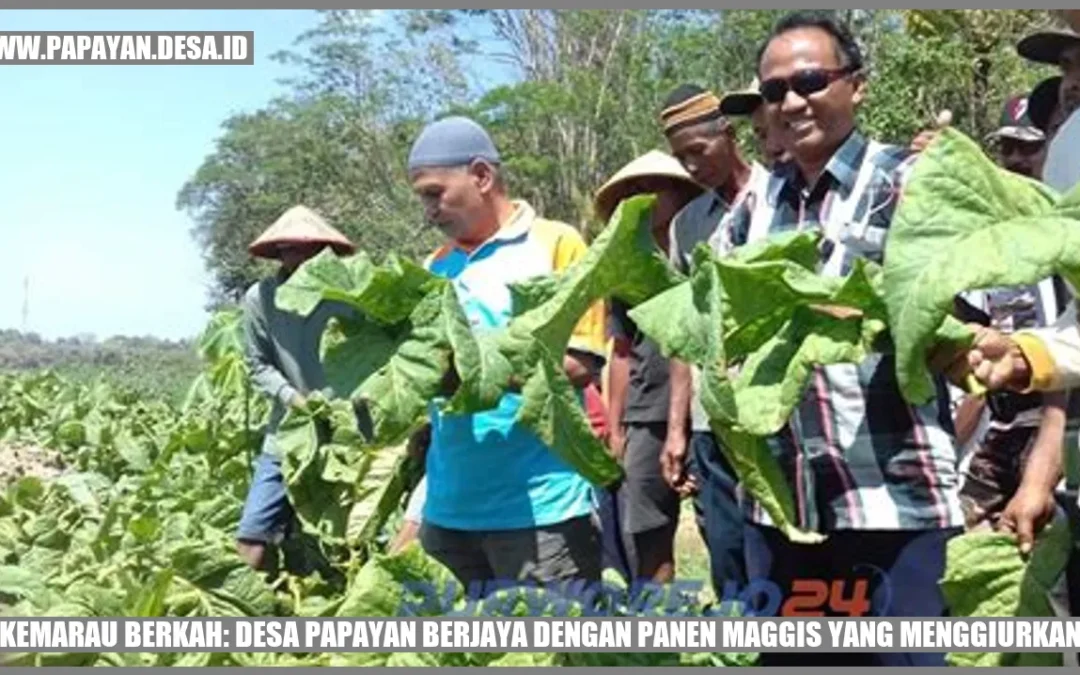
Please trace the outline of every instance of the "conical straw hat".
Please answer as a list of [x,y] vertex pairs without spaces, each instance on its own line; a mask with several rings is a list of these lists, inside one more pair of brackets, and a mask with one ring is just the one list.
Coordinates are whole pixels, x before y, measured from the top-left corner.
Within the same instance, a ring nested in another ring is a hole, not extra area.
[[312,210],[302,205],[297,205],[287,211],[255,240],[250,245],[248,251],[254,256],[266,258],[275,258],[279,256],[278,247],[284,245],[322,244],[331,246],[339,255],[346,255],[355,252],[355,247],[345,236]]
[[696,183],[690,175],[674,157],[661,151],[653,150],[637,158],[626,165],[607,181],[596,193],[594,199],[594,207],[597,216],[603,220],[608,220],[620,201],[630,196],[636,182],[645,179],[661,179],[683,184],[704,191],[703,187]]

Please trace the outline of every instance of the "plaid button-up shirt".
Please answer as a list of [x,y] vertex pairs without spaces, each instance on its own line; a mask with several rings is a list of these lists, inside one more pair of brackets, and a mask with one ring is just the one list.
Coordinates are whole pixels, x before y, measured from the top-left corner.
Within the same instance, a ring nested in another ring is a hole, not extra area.
[[[891,355],[875,353],[859,364],[841,364],[817,368],[811,375],[803,399],[785,428],[768,442],[784,471],[796,500],[799,526],[824,531],[843,529],[878,530],[916,530],[963,526],[958,496],[958,475],[948,392],[944,381],[939,382],[940,397],[924,406],[912,406],[902,398],[895,375],[895,360]],[[825,233],[820,274],[847,275],[856,256],[882,263],[885,239],[912,157],[906,149],[872,143],[855,130],[836,152],[815,184],[808,187],[794,164],[776,168],[763,195],[732,213],[729,225],[734,246],[785,231],[819,229]],[[762,509],[744,494],[743,504],[751,521],[770,524]]]

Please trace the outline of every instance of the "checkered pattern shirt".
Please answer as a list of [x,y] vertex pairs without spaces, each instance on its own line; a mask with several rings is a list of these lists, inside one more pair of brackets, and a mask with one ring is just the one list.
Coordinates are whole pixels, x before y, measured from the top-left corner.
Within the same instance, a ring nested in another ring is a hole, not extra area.
[[[922,530],[964,525],[958,497],[958,476],[948,391],[944,381],[939,382],[939,398],[923,406],[912,406],[902,398],[895,375],[895,360],[891,355],[874,354],[861,364],[840,364],[814,369],[803,398],[786,427],[769,441],[795,497],[798,525],[819,531],[846,529],[871,530]],[[809,187],[793,164],[775,169],[764,193],[731,214],[730,235],[736,247],[783,231],[819,229],[825,236],[819,273],[845,276],[858,256],[882,263],[885,239],[912,157],[906,149],[873,143],[855,130],[837,150],[815,185]],[[744,493],[742,502],[750,520],[770,524],[762,509]]]

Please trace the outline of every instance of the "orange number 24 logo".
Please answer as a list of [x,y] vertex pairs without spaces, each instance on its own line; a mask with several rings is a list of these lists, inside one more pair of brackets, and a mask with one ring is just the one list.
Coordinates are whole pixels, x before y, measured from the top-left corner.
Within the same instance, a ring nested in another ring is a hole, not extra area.
[[824,616],[826,608],[842,616],[856,617],[866,615],[870,609],[870,603],[868,597],[869,582],[864,579],[855,580],[850,596],[845,597],[845,581],[835,579],[831,584],[821,579],[799,579],[793,581],[791,594],[781,608],[781,616],[799,617]]

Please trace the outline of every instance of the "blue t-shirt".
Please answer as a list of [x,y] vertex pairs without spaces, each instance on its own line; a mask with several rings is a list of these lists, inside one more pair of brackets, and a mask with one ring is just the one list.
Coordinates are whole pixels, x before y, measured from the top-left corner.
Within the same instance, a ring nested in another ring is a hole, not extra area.
[[[435,401],[430,410],[432,433],[426,468],[428,485],[422,520],[444,528],[470,531],[521,529],[548,526],[591,513],[593,500],[591,485],[544,445],[537,436],[514,421],[522,402],[520,394],[507,393],[495,409],[472,415],[441,414]],[[559,270],[568,248],[583,251],[585,245],[576,231],[566,225],[539,219],[527,204],[517,203],[516,215],[492,239],[471,252],[455,247],[443,247],[428,262],[429,270],[452,281],[462,307],[475,333],[502,329],[511,319],[511,299],[508,284]],[[602,312],[596,327],[597,340],[582,339],[580,329],[571,345],[596,353],[603,339]]]

